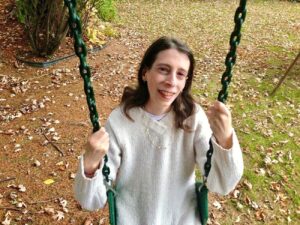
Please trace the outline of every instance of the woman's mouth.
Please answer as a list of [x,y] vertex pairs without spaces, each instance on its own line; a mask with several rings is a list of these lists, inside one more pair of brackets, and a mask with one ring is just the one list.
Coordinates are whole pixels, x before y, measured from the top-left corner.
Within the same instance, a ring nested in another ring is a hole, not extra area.
[[160,95],[165,99],[169,100],[176,94],[173,92],[166,91],[162,90],[159,90]]

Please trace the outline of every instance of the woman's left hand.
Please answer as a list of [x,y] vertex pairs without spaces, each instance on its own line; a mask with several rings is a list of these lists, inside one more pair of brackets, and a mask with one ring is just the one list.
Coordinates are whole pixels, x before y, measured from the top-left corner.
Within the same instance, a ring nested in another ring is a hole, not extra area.
[[228,108],[221,102],[217,101],[207,110],[207,115],[211,128],[216,139],[218,144],[224,148],[229,150],[232,146],[232,136],[233,132],[232,125],[232,121],[231,114]]

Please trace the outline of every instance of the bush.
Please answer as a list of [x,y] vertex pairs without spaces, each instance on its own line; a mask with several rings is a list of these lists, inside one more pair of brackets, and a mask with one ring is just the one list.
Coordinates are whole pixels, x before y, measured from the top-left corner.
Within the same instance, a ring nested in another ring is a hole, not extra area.
[[17,17],[20,22],[24,24],[25,23],[26,11],[26,5],[24,1],[22,0],[16,0],[17,12]]
[[113,21],[117,16],[117,11],[114,0],[97,0],[96,3],[96,8],[101,19],[103,19],[105,21]]
[[[36,55],[41,56],[47,56],[52,54],[56,51],[68,32],[68,12],[67,8],[64,4],[64,0],[16,0],[17,10],[17,16],[19,21],[24,24],[25,31],[29,38],[31,48]],[[117,16],[117,12],[114,0],[77,0],[77,9],[81,18],[83,32],[86,32],[88,22],[94,14],[101,19],[105,21],[113,21]],[[96,9],[96,14],[94,12]]]
[[53,54],[60,44],[65,37],[68,31],[68,12],[63,0],[16,0],[17,8],[17,16],[20,22],[24,24],[25,31],[29,38],[31,48],[36,55],[41,56],[47,56]]

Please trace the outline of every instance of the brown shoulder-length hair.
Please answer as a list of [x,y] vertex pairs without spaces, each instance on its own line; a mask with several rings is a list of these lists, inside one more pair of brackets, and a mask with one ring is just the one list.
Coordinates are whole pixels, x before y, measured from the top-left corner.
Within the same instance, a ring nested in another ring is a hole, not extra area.
[[139,67],[138,74],[138,83],[135,88],[129,87],[125,88],[121,99],[121,103],[123,106],[123,110],[125,114],[129,119],[134,120],[129,116],[129,111],[131,108],[145,106],[145,105],[149,99],[149,93],[147,85],[147,82],[143,81],[143,76],[147,70],[151,68],[156,59],[157,55],[162,51],[170,49],[175,49],[182,53],[186,54],[189,58],[190,64],[188,75],[185,86],[183,90],[174,101],[172,104],[175,115],[175,125],[177,128],[181,128],[185,130],[189,130],[189,127],[184,126],[184,120],[194,113],[195,109],[194,101],[190,93],[194,73],[195,61],[192,52],[186,44],[177,39],[169,37],[161,37],[152,43],[145,53]]

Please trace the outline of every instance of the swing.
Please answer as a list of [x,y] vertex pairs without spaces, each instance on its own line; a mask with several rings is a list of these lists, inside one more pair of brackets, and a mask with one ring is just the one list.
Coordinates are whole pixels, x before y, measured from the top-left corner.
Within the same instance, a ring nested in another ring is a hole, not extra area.
[[[68,8],[69,12],[69,25],[74,37],[74,46],[76,55],[80,58],[80,73],[84,81],[84,89],[90,114],[90,119],[93,126],[93,132],[99,131],[100,127],[98,120],[98,114],[96,108],[94,93],[90,79],[91,73],[86,60],[87,50],[84,42],[82,38],[82,33],[80,19],[76,10],[76,0],[64,0],[65,4]],[[221,80],[222,88],[218,95],[218,101],[225,103],[228,96],[228,89],[232,76],[232,69],[236,61],[236,51],[241,39],[241,29],[246,16],[246,6],[247,0],[240,0],[240,3],[235,13],[234,19],[235,25],[234,29],[230,37],[230,49],[225,60],[226,69],[222,76]],[[209,149],[207,152],[207,160],[204,166],[204,171],[205,171],[202,182],[196,182],[196,189],[198,208],[200,219],[203,225],[207,225],[208,215],[208,190],[206,184],[211,166],[211,159],[213,152],[212,143],[210,139],[209,144]],[[110,170],[107,164],[108,158],[106,154],[104,157],[104,165],[102,171],[107,190],[107,198],[109,206],[109,213],[110,225],[117,225],[116,220],[117,214],[116,216],[115,193],[110,178],[109,179]]]

